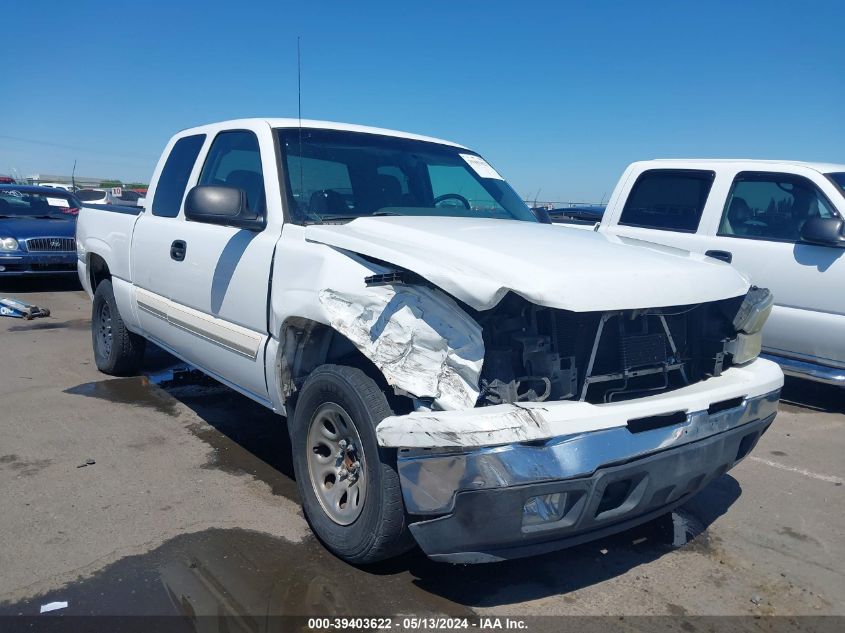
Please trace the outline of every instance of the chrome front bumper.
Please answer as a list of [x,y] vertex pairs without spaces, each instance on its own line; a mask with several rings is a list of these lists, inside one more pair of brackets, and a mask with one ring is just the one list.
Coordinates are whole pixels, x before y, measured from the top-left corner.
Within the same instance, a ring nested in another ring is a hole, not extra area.
[[[400,449],[398,456],[398,468],[406,508],[409,514],[426,515],[447,513],[452,511],[456,494],[461,491],[491,489],[579,477],[591,474],[601,467],[640,458],[649,454],[697,441],[775,414],[779,397],[779,390],[758,397],[739,399],[734,406],[713,412],[707,410],[688,413],[682,422],[663,427],[633,433],[631,424],[609,429],[563,436],[541,441],[519,443],[455,452],[424,449]],[[732,405],[734,401],[725,401],[724,406]]]
[[[775,417],[780,390],[687,414],[682,421],[657,428],[643,428],[661,421],[637,420],[627,426],[536,441],[456,452],[415,449],[399,450],[398,469],[407,511],[416,520],[409,528],[423,551],[433,559],[458,563],[490,562],[552,551],[618,532],[661,515],[684,502],[736,464],[750,452]],[[539,520],[525,518],[536,512],[537,500],[555,496],[561,514]]]

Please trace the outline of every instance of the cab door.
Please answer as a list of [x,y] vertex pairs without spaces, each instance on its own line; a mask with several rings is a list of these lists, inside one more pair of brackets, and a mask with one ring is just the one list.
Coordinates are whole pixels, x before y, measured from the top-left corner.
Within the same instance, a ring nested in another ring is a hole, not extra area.
[[264,352],[268,337],[268,299],[273,253],[281,231],[282,215],[274,147],[268,126],[257,121],[236,130],[210,128],[197,161],[187,181],[186,194],[193,186],[207,184],[235,187],[246,192],[248,205],[263,219],[263,225],[252,230],[185,219],[183,194],[176,218],[147,228],[147,233],[141,236],[151,247],[145,252],[140,249],[133,252],[142,279],[144,269],[151,272],[147,285],[139,288],[136,294],[138,309],[165,323],[164,330],[157,324],[158,339],[175,354],[262,403],[269,404],[264,365]]
[[133,291],[133,302],[139,322],[145,336],[169,348],[171,326],[167,318],[167,302],[174,290],[172,281],[178,270],[178,262],[171,257],[171,243],[177,238],[179,225],[183,224],[180,215],[187,186],[206,140],[206,134],[191,134],[177,139],[163,152],[167,159],[158,166],[149,195],[150,202],[140,215],[133,230],[130,251],[130,268]]
[[827,195],[807,177],[794,173],[742,171],[734,176],[718,225],[708,239],[708,248],[730,253],[735,267],[749,276],[755,285],[769,288],[774,293],[775,307],[764,329],[764,350],[772,354],[797,358],[830,366],[845,366],[845,295],[841,292],[845,278],[845,249],[801,242],[800,234],[804,222],[810,217],[839,217],[839,213]]

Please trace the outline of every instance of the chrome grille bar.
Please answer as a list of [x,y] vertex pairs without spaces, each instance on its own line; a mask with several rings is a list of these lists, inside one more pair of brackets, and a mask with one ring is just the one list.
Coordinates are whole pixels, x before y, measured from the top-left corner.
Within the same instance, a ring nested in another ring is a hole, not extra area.
[[40,238],[34,238],[26,240],[27,248],[30,252],[60,252],[75,251],[75,242],[74,238],[62,237],[42,237]]

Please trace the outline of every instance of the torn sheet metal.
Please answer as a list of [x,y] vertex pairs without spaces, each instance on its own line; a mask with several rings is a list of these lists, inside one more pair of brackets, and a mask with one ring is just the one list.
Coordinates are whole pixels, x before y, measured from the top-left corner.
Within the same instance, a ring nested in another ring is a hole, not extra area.
[[6,316],[16,318],[21,318],[27,320],[40,317],[46,317],[50,315],[50,310],[9,298],[0,298],[0,316]]
[[431,398],[435,409],[449,410],[474,408],[479,394],[479,381],[484,355],[484,346],[480,326],[472,319],[450,298],[435,290],[420,286],[408,287],[379,286],[354,294],[328,289],[320,291],[319,298],[332,327],[344,335],[380,369],[389,384],[420,398]]

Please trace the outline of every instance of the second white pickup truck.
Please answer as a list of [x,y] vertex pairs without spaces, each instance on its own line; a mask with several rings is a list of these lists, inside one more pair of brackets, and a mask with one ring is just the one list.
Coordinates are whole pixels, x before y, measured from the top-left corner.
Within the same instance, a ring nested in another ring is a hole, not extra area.
[[179,132],[166,146],[142,209],[82,208],[77,229],[78,275],[93,299],[92,334],[96,365],[107,374],[124,375],[138,370],[147,338],[288,419],[296,478],[304,512],[315,533],[333,553],[355,564],[384,559],[417,543],[431,558],[455,562],[486,562],[543,552],[617,532],[672,510],[745,457],[774,418],[783,377],[778,365],[756,357],[772,298],[726,264],[701,255],[540,223],[499,174],[475,152],[450,142],[376,128],[292,119],[249,120],[209,125]]
[[752,283],[771,289],[775,303],[763,340],[764,354],[779,363],[786,373],[845,387],[845,199],[845,165],[791,161],[695,159],[644,160],[630,165],[619,180],[598,227],[599,232],[673,246],[730,262],[739,270],[750,277]]

